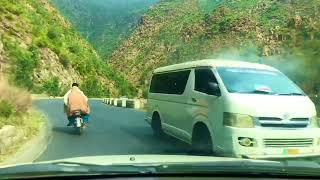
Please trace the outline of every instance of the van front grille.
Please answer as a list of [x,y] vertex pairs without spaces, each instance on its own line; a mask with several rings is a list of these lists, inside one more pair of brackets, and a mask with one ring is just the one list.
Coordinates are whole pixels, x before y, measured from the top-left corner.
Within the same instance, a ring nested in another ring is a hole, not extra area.
[[258,119],[262,121],[281,121],[282,119],[274,117],[259,117]]
[[307,118],[294,118],[290,119],[290,121],[309,121],[309,119]]
[[289,120],[285,120],[275,117],[259,117],[258,120],[261,127],[267,127],[284,128],[306,128],[309,124],[309,118],[292,118]]
[[313,139],[311,138],[299,138],[297,139],[265,139],[263,140],[265,148],[266,147],[308,147],[313,145]]

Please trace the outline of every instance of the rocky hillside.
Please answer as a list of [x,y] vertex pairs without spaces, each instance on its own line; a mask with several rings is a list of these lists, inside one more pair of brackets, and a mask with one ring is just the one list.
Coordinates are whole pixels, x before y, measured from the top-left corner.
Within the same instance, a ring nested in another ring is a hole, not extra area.
[[100,55],[108,58],[114,50],[120,45],[123,40],[127,38],[130,33],[135,29],[139,19],[149,7],[159,0],[71,0],[51,0],[61,13],[70,20],[70,21],[79,32],[84,37],[90,42]]
[[295,1],[289,0],[253,0],[249,1],[229,0],[212,1],[208,0],[163,0],[147,12],[140,21],[139,26],[129,39],[124,43],[122,47],[115,51],[108,63],[124,75],[126,79],[145,92],[152,70],[160,66],[187,61],[205,58],[215,58],[220,57],[260,62],[274,65],[283,71],[296,81],[307,93],[313,93],[320,82],[319,74],[320,64],[319,54],[320,44],[320,0]]
[[27,89],[36,93],[46,92],[52,95],[62,95],[70,85],[70,83],[75,81],[79,82],[86,93],[90,96],[99,96],[111,94],[116,95],[133,95],[134,91],[123,78],[116,73],[102,61],[100,57],[95,51],[75,30],[68,21],[66,21],[52,5],[46,0],[21,0],[17,1],[11,0],[0,1],[0,65],[1,77],[6,76],[10,81],[16,85]]

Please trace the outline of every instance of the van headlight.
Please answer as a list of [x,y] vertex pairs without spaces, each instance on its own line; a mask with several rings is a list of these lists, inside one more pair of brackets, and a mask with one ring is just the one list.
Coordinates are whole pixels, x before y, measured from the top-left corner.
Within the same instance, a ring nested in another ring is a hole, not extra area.
[[254,128],[254,122],[252,117],[248,115],[246,115],[231,113],[225,112],[224,114],[223,121],[223,125],[228,126],[242,128]]
[[315,128],[319,128],[319,122],[317,116],[314,116],[310,118],[310,123],[311,127]]

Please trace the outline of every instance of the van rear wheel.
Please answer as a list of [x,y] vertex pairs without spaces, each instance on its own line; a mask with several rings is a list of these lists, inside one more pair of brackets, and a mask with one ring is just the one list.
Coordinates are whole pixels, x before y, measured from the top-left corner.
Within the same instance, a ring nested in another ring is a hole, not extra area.
[[201,127],[196,128],[192,138],[192,153],[196,155],[213,155],[213,149],[212,151],[213,143],[210,134],[209,130],[204,126],[199,126]]
[[163,132],[161,124],[161,120],[158,114],[156,113],[155,113],[152,118],[151,126],[154,134],[157,137],[161,137],[163,134]]

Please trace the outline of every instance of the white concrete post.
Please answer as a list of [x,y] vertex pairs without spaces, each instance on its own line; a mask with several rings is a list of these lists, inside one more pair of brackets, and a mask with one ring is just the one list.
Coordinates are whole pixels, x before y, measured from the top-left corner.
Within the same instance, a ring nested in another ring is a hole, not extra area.
[[127,98],[123,98],[122,101],[122,107],[126,107],[126,104]]
[[141,106],[140,101],[141,100],[136,99],[134,99],[134,109],[140,109]]

